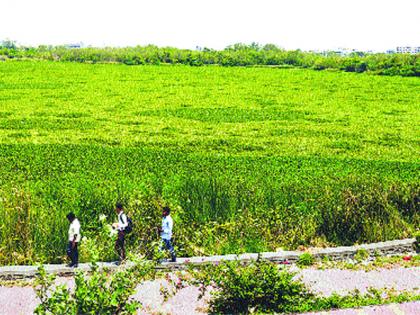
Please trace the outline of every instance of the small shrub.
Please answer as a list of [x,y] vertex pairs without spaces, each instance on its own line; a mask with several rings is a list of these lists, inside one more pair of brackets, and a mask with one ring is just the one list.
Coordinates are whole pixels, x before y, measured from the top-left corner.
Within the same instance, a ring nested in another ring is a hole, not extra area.
[[219,289],[213,293],[210,305],[210,311],[216,313],[230,314],[247,313],[251,310],[255,312],[292,312],[298,310],[308,300],[313,299],[313,294],[309,292],[302,282],[293,279],[294,273],[280,270],[276,264],[264,261],[258,261],[245,266],[236,261],[234,262],[224,262],[218,266],[211,266],[206,269],[202,273],[194,275],[194,278],[201,280],[202,288],[211,284]]
[[36,283],[36,292],[41,302],[35,310],[35,314],[41,315],[52,314],[66,314],[70,315],[87,314],[105,314],[109,315],[120,314],[135,314],[141,306],[139,302],[130,300],[130,296],[134,294],[137,284],[141,281],[150,277],[153,273],[154,269],[152,263],[138,262],[134,267],[116,272],[111,274],[105,271],[100,271],[97,264],[93,263],[91,274],[87,276],[81,272],[77,273],[75,279],[76,286],[73,292],[68,289],[65,285],[58,286],[53,290],[55,275],[48,275],[43,267],[39,267],[39,273]]
[[76,314],[76,304],[70,293],[69,289],[64,285],[57,286],[51,294],[49,289],[53,286],[56,276],[55,274],[47,274],[45,269],[42,265],[38,270],[38,276],[35,283],[36,285],[35,291],[37,296],[40,300],[40,303],[35,310],[34,313],[39,315],[50,314]]
[[[203,267],[199,270],[191,269],[191,277],[189,283],[200,284],[200,299],[210,285],[214,288],[210,302],[210,313],[228,314],[269,313],[296,313],[327,310],[341,308],[350,308],[371,305],[376,305],[406,301],[415,301],[419,299],[419,295],[407,291],[397,292],[390,290],[379,290],[372,288],[368,288],[367,293],[363,294],[356,290],[346,295],[333,294],[327,297],[317,296],[310,292],[302,282],[294,279],[294,274],[285,270],[281,270],[273,263],[265,261],[258,261],[247,265],[243,265],[236,261],[234,262],[224,262],[217,266],[210,265]],[[180,283],[184,283],[182,279],[178,279]]]
[[354,259],[359,262],[363,261],[369,258],[369,252],[365,249],[362,248],[362,249],[357,250],[356,255],[355,253]]
[[304,266],[309,266],[313,265],[314,261],[314,256],[313,258],[312,254],[306,252],[299,256],[299,258],[297,262],[297,265],[301,267]]

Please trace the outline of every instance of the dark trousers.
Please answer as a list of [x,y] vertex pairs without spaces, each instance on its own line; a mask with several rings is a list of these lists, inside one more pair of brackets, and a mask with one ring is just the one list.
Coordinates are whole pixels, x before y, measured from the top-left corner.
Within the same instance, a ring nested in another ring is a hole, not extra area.
[[74,247],[72,246],[72,242],[69,242],[68,245],[67,250],[67,254],[69,258],[71,261],[71,265],[77,265],[78,263],[79,256],[78,249],[78,244],[76,241]]
[[[168,249],[171,255],[171,261],[174,262],[176,261],[176,256],[174,248],[172,242],[172,240],[164,239],[162,237],[163,244],[166,249]],[[163,246],[161,246],[161,250],[163,250]]]
[[115,244],[115,249],[119,256],[119,260],[121,261],[125,260],[126,257],[125,252],[125,234],[123,231],[119,231],[118,233],[118,237]]

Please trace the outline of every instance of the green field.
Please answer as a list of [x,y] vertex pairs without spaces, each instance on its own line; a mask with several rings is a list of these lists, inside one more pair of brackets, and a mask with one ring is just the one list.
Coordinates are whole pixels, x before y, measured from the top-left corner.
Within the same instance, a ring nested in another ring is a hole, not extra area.
[[[106,213],[112,222],[114,201],[122,200],[136,223],[130,246],[146,251],[149,241],[157,239],[149,229],[159,223],[158,210],[164,203],[173,206],[179,252],[186,255],[254,251],[313,244],[347,244],[404,237],[411,235],[419,225],[420,175],[420,78],[385,77],[352,73],[256,67],[129,66],[113,64],[84,64],[38,61],[7,61],[0,64],[0,263],[33,263],[37,261],[61,261],[68,226],[64,214],[73,210],[81,219],[85,235],[92,239],[97,235],[99,214]],[[106,243],[100,243],[104,259],[113,259]]]

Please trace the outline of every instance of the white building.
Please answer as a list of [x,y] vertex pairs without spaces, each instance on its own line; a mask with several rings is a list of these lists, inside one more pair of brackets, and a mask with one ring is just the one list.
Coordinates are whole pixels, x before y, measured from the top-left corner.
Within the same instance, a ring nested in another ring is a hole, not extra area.
[[420,53],[420,47],[402,46],[400,46],[396,48],[396,52],[399,53],[405,53],[416,54]]

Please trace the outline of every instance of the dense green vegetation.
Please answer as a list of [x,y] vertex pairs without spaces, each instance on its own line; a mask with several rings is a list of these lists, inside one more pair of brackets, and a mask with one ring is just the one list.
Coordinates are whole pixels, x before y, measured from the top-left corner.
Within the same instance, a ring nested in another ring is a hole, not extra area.
[[211,292],[211,297],[209,305],[209,314],[245,314],[254,313],[269,314],[273,313],[290,314],[336,309],[361,307],[361,306],[408,302],[420,300],[420,296],[414,292],[407,291],[397,292],[392,289],[379,290],[371,287],[363,294],[356,290],[350,294],[342,295],[335,293],[327,297],[313,294],[299,278],[296,279],[295,274],[286,269],[280,268],[276,263],[260,260],[245,265],[238,261],[226,261],[216,266],[212,265],[205,266],[198,270],[191,270],[192,275],[182,276],[172,285],[177,289],[182,288],[183,278],[193,278],[189,282],[200,285],[202,297],[208,287],[218,288]]
[[91,275],[86,275],[81,272],[77,272],[75,276],[75,285],[74,290],[70,290],[66,285],[55,285],[56,275],[47,273],[42,265],[38,270],[38,274],[35,284],[35,290],[40,302],[33,314],[42,315],[65,314],[71,315],[94,314],[112,315],[123,314],[137,314],[137,310],[142,307],[141,303],[132,299],[131,295],[135,294],[137,285],[143,281],[153,279],[155,276],[154,264],[150,262],[145,262],[139,261],[134,266],[112,272],[100,270],[98,264],[92,263]]
[[406,291],[398,292],[393,289],[378,289],[370,288],[363,294],[356,290],[350,294],[342,295],[335,293],[329,296],[322,296],[312,293],[303,282],[295,277],[295,273],[289,271],[272,262],[260,260],[250,262],[246,264],[236,261],[224,261],[217,265],[204,265],[175,273],[156,273],[153,263],[139,261],[133,266],[113,271],[100,271],[98,265],[94,263],[90,274],[84,274],[80,271],[76,272],[74,290],[70,290],[66,285],[55,285],[55,274],[47,275],[43,267],[39,267],[39,274],[35,282],[36,290],[40,303],[35,310],[35,314],[67,314],[71,315],[84,314],[136,314],[138,309],[142,307],[141,303],[130,298],[135,292],[137,286],[146,280],[153,280],[164,277],[168,286],[161,286],[160,292],[164,301],[175,294],[180,290],[188,286],[196,286],[200,289],[199,299],[203,298],[209,288],[217,289],[210,292],[210,299],[207,312],[211,314],[223,314],[276,313],[289,314],[347,308],[394,303],[400,303],[420,300],[420,295],[415,292]]
[[5,41],[0,46],[0,58],[20,59],[24,58],[88,63],[123,63],[128,65],[161,64],[182,64],[194,66],[210,65],[233,66],[253,66],[257,65],[310,68],[317,70],[334,69],[349,72],[367,72],[384,75],[420,76],[420,55],[354,52],[348,55],[342,56],[336,52],[326,52],[322,53],[310,52],[303,52],[299,50],[287,51],[272,44],[261,45],[254,43],[248,45],[239,43],[228,47],[223,50],[215,50],[206,48],[198,50],[179,49],[171,47],[160,48],[154,45],[118,48],[113,47],[103,48],[69,48],[61,46],[17,47],[13,42]]
[[[73,210],[81,220],[84,235],[94,240],[100,228],[99,215],[106,214],[109,222],[116,218],[112,208],[117,200],[122,200],[136,223],[130,246],[148,254],[157,238],[154,227],[159,224],[161,206],[169,203],[174,209],[176,241],[180,255],[223,253],[266,250],[312,244],[348,244],[405,237],[413,234],[419,223],[419,117],[420,81],[416,78],[390,77],[338,72],[320,72],[304,69],[166,66],[128,66],[120,64],[86,64],[37,61],[7,61],[0,64],[0,263],[32,263],[36,261],[62,261],[67,229],[66,213]],[[104,259],[113,259],[112,244],[101,238],[97,244]]]

